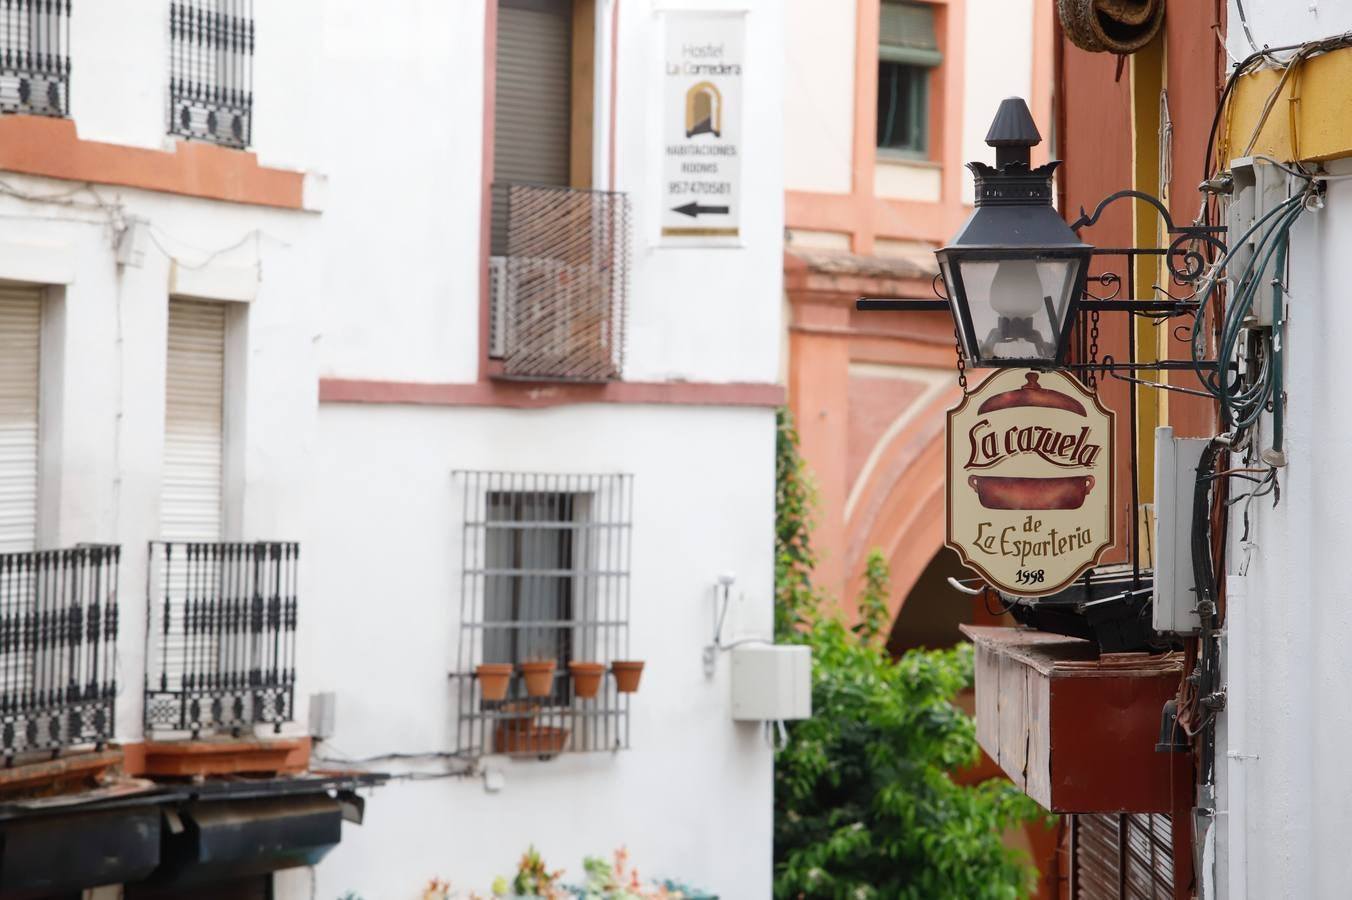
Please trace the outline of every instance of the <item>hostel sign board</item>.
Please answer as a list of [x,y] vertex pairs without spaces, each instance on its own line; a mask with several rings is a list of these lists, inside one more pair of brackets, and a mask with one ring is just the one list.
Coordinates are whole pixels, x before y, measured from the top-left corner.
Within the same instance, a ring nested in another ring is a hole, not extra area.
[[1114,540],[1114,415],[1071,374],[1006,368],[993,373],[947,415],[947,544],[994,588],[1017,596],[1040,596],[1061,590],[1094,564]]
[[739,13],[672,11],[665,15],[662,127],[662,186],[659,206],[662,244],[682,246],[735,245],[739,241],[741,208],[742,100],[744,17]]

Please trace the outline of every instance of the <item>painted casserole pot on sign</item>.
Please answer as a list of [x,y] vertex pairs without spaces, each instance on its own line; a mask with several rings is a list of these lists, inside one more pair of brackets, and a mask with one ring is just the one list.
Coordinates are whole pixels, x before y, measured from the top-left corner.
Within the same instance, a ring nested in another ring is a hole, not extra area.
[[1009,369],[993,373],[948,414],[947,543],[993,586],[1012,594],[1035,596],[1059,591],[1096,562],[1103,551],[1113,544],[1113,416],[1081,382],[1065,373]]

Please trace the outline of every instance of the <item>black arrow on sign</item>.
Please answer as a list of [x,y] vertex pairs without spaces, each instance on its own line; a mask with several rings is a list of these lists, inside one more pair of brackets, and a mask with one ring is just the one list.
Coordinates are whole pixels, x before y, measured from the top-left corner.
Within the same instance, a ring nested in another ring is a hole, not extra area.
[[729,214],[729,206],[702,206],[696,200],[681,206],[673,208],[672,211],[694,218],[701,214]]

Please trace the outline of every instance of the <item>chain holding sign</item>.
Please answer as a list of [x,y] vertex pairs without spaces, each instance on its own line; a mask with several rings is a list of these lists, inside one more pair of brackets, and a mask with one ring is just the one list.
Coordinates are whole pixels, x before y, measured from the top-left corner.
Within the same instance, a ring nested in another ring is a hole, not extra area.
[[740,190],[744,17],[740,14],[704,12],[668,12],[665,18],[665,45],[662,122],[663,158],[660,224],[663,244],[685,246],[736,245],[740,235]]
[[1114,414],[1075,378],[1067,373],[1010,369],[994,372],[947,414],[947,545],[958,552],[963,562],[999,590],[1018,596],[1041,596],[1061,591],[1095,563],[1114,542]]

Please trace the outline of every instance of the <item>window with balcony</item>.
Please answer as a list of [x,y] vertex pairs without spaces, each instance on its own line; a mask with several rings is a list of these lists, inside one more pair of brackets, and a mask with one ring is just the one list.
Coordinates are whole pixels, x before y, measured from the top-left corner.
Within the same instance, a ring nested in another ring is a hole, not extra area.
[[0,6],[0,112],[63,117],[69,114],[70,61],[69,56],[69,27],[71,0],[6,0]]
[[928,4],[884,1],[881,5],[877,100],[876,145],[884,154],[924,159],[929,156],[929,129],[931,84],[934,70],[942,60],[936,36],[934,12]]
[[501,361],[501,377],[526,379],[598,381],[617,379],[622,370],[630,224],[628,199],[624,194],[591,190],[592,102],[594,57],[595,0],[498,0],[494,110],[494,157],[489,268],[490,322],[490,357]]
[[[628,746],[628,696],[607,673],[614,662],[628,660],[629,564],[632,477],[625,475],[575,475],[492,472],[457,472],[458,496],[463,509],[460,633],[456,674],[458,710],[457,745],[461,753],[548,756],[558,753],[619,749]],[[495,668],[508,680],[497,697],[481,676]]]
[[188,138],[208,141],[229,147],[244,148],[250,146],[252,134],[252,64],[255,35],[251,0],[174,0],[170,5],[170,80],[168,133]]

